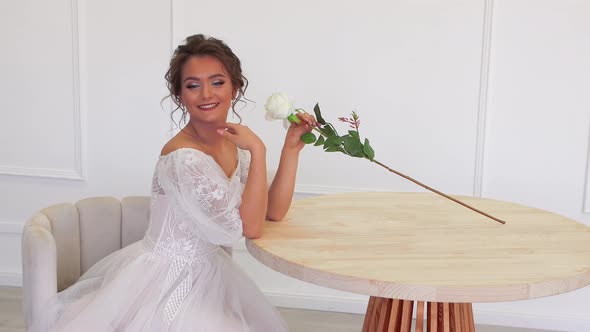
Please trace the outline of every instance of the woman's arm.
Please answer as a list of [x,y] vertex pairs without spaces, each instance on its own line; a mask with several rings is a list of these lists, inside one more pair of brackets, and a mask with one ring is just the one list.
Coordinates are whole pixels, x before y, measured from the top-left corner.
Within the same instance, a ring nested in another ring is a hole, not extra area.
[[268,207],[266,216],[269,220],[278,221],[284,218],[291,204],[293,197],[300,150],[283,147],[277,172],[268,192]]
[[239,124],[226,123],[224,128],[219,129],[218,133],[227,139],[233,142],[241,149],[249,151],[251,156],[250,165],[246,182],[242,195],[242,200],[239,211],[242,222],[243,235],[248,238],[259,238],[262,234],[262,230],[266,214],[268,202],[267,187],[266,154],[266,148],[260,138],[247,127]]
[[300,152],[305,145],[300,138],[305,132],[310,132],[317,123],[314,117],[306,113],[297,113],[298,118],[301,120],[299,124],[291,123],[286,135],[277,172],[268,192],[268,206],[266,216],[269,220],[278,221],[284,218],[290,207],[293,197],[297,170]]
[[266,190],[267,186],[266,157],[266,148],[262,145],[257,148],[250,150],[251,158],[249,171],[242,197],[242,202],[240,208],[240,215],[242,220],[243,230],[243,235],[248,238],[259,238],[262,234],[262,230],[268,203],[268,196]]

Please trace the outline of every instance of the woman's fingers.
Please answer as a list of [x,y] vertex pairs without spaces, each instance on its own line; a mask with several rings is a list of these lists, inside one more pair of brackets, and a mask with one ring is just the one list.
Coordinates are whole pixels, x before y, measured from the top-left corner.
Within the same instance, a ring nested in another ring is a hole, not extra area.
[[222,128],[218,128],[217,131],[220,135],[231,141],[239,147],[239,148],[249,150],[255,148],[259,145],[263,145],[263,144],[259,137],[254,133],[246,126],[238,124],[232,123],[226,123]]
[[307,113],[297,113],[297,117],[303,121],[306,124],[311,127],[313,127],[317,126],[317,122],[313,116]]
[[222,129],[226,130],[224,131],[228,131],[235,134],[236,133],[237,133],[240,131],[241,127],[245,127],[243,126],[238,124],[230,123],[226,123],[224,126],[226,127]]
[[216,131],[222,136],[232,141],[235,141],[236,133],[231,131],[232,130],[226,129],[221,128]]
[[295,128],[301,128],[308,132],[312,131],[315,126],[316,128],[317,124],[317,123],[314,117],[311,115],[307,113],[296,113],[297,117],[301,120],[301,123],[297,124],[293,124],[291,125]]
[[218,128],[217,131],[219,134],[229,139],[234,142],[235,142],[237,136],[239,135],[240,131],[240,125],[235,124],[231,123],[226,123],[222,128]]

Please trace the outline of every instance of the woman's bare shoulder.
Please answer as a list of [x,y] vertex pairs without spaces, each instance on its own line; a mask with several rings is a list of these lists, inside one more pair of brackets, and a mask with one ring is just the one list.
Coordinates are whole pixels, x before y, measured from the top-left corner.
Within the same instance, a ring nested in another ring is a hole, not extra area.
[[178,136],[175,136],[166,143],[163,147],[160,154],[162,156],[168,155],[168,154],[173,152],[179,149],[186,148],[199,149],[199,146],[195,143],[187,139],[177,135]]

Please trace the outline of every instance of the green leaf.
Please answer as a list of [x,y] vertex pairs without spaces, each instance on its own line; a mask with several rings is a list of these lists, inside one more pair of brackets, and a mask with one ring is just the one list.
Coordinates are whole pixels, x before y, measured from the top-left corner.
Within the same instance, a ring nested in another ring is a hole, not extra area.
[[357,138],[359,141],[360,144],[360,139],[358,131],[354,130],[349,130],[348,132],[350,136]]
[[343,137],[343,143],[344,149],[347,153],[351,155],[351,156],[363,158],[364,156],[362,143],[355,137],[350,135],[347,135]]
[[331,137],[336,135],[336,133],[329,124],[322,126],[321,128],[322,132],[326,134],[326,136]]
[[327,148],[324,150],[327,152],[341,152],[344,150],[339,146],[331,146]]
[[306,144],[310,144],[316,142],[316,137],[313,133],[309,132],[308,132],[304,134],[299,138]]
[[330,136],[332,137],[328,137],[324,143],[324,148],[326,148],[326,149],[330,147],[340,146],[342,142],[342,141],[341,137],[337,136]]
[[318,146],[324,144],[325,141],[324,136],[319,136],[319,137],[315,143],[314,146]]
[[326,125],[326,122],[323,118],[321,114],[319,105],[317,102],[316,105],[314,107],[314,111],[316,118],[316,119],[320,124],[325,125]]
[[369,141],[366,137],[365,140],[363,147],[363,151],[365,155],[369,160],[373,160],[375,155],[375,153],[372,147],[370,146]]

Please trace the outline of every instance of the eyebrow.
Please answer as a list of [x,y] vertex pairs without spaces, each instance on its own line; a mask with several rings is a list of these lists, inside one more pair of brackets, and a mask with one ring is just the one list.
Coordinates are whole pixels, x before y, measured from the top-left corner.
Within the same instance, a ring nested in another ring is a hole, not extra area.
[[[209,76],[208,79],[211,79],[220,77],[225,78],[225,75],[221,74],[216,74]],[[201,81],[200,80],[200,78],[190,76],[186,78],[185,77],[184,81],[193,80]]]

